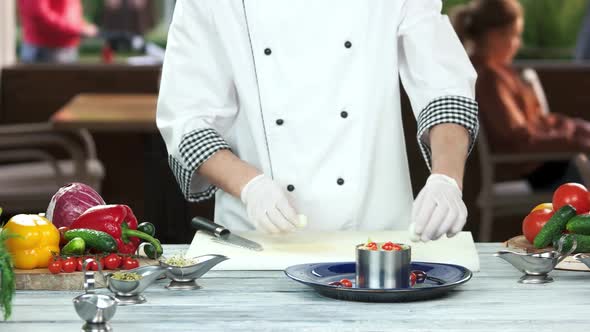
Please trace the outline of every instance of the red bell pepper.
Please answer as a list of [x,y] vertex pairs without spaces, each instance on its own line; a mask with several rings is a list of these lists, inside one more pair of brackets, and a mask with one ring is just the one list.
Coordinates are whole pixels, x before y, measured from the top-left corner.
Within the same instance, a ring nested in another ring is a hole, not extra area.
[[161,255],[162,249],[158,240],[147,234],[137,230],[138,222],[130,207],[126,205],[98,205],[87,210],[82,214],[70,225],[70,229],[78,229],[80,228],[91,229],[105,232],[113,237],[117,243],[119,253],[126,254],[133,254],[137,249],[142,239],[152,244]]

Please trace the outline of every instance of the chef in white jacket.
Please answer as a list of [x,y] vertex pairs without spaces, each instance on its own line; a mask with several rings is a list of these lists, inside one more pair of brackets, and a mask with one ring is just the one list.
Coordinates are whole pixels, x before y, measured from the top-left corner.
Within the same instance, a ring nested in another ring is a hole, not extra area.
[[[258,230],[273,233],[294,231],[301,224],[298,215],[308,216],[307,230],[401,230],[414,222],[413,232],[424,241],[458,233],[464,226],[467,215],[461,192],[465,160],[475,140],[478,128],[477,105],[474,99],[475,72],[447,17],[441,14],[441,0],[178,0],[169,33],[157,111],[157,124],[166,143],[170,166],[187,200],[196,202],[216,196],[215,221],[235,231]],[[417,137],[426,162],[432,173],[414,202],[412,193],[402,125],[399,76],[409,96],[418,125]]]

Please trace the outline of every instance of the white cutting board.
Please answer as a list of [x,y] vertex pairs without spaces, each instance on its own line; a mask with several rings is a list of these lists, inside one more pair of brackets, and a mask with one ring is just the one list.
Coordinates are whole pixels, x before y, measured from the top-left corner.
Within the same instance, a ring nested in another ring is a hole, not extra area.
[[389,241],[408,244],[412,246],[412,261],[419,261],[456,264],[464,266],[475,272],[480,270],[479,257],[472,236],[470,232],[462,232],[451,239],[443,238],[437,241],[426,243],[411,243],[408,231],[340,232],[298,232],[285,235],[270,235],[251,232],[247,233],[234,233],[261,244],[265,249],[262,251],[255,251],[222,244],[212,240],[209,234],[198,231],[195,236],[185,256],[190,257],[195,257],[208,254],[220,254],[231,258],[216,266],[216,270],[283,270],[289,266],[298,264],[322,262],[351,262],[355,260],[355,245],[366,242],[368,238],[376,242],[385,242]]

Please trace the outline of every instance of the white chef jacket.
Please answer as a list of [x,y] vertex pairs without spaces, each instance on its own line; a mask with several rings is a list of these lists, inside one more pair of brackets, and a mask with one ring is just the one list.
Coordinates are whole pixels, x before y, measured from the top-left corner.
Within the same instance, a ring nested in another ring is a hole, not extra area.
[[399,76],[408,94],[418,123],[417,136],[426,161],[430,163],[428,128],[441,123],[457,123],[468,129],[473,144],[478,130],[477,105],[474,99],[475,72],[447,17],[441,14],[441,0],[178,0],[169,33],[157,110],[157,124],[166,143],[171,168],[186,198],[191,202],[216,197],[215,221],[233,230],[254,230],[240,199],[218,189],[195,171],[200,165],[220,149],[228,149],[272,178],[285,190],[297,211],[308,216],[308,230],[373,230],[406,228],[410,221],[412,194],[401,116]]

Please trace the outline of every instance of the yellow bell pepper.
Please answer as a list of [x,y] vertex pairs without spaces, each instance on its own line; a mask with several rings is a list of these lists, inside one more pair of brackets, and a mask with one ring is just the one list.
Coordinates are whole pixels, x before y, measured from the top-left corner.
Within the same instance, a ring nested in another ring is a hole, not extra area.
[[11,253],[15,267],[19,269],[25,269],[44,268],[48,266],[49,262],[52,257],[52,253],[59,254],[59,245],[60,237],[58,229],[47,219],[38,215],[31,215],[21,214],[12,217],[3,228],[3,231],[7,231],[17,236],[11,238],[6,241],[7,250]]

